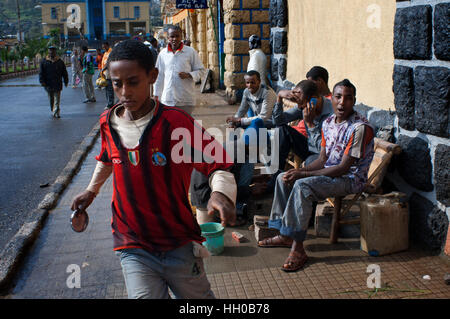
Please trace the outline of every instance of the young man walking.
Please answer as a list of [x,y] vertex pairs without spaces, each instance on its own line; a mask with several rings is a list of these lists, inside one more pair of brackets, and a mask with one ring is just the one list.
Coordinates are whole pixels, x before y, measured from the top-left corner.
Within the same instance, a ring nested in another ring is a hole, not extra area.
[[84,94],[85,92],[86,100],[82,103],[87,103],[96,102],[94,90],[94,86],[92,80],[93,76],[95,72],[94,65],[94,59],[91,54],[88,53],[88,49],[85,45],[82,48],[82,67],[83,81],[82,79]]
[[54,118],[60,118],[60,99],[62,88],[62,80],[66,88],[68,84],[68,75],[66,67],[63,61],[57,55],[56,46],[50,46],[46,58],[41,62],[39,76],[39,80],[40,84],[44,87],[47,92],[49,98],[50,106],[51,111]]
[[156,63],[156,67],[159,71],[158,77],[154,85],[154,95],[164,104],[170,106],[176,106],[191,114],[195,105],[195,83],[200,81],[205,71],[204,67],[197,52],[191,47],[184,45],[182,41],[182,32],[180,28],[176,26],[170,26],[168,32],[168,36],[169,42],[166,48],[160,51]]

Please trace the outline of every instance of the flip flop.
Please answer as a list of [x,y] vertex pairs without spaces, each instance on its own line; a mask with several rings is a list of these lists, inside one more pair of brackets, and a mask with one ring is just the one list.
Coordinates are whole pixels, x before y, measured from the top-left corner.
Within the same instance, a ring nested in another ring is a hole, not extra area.
[[285,262],[281,268],[283,271],[288,272],[293,272],[297,271],[303,267],[307,261],[309,257],[305,254],[300,254],[299,252],[295,251],[291,251],[288,257]]
[[291,248],[292,244],[293,243],[287,243],[282,239],[280,235],[278,235],[271,238],[262,239],[264,240],[258,242],[258,246],[261,247],[284,247]]

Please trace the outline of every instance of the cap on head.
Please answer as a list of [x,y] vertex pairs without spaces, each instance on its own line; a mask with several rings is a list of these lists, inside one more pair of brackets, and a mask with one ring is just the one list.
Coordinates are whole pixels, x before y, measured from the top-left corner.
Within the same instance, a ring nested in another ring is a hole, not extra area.
[[254,49],[262,47],[261,46],[261,41],[260,37],[254,34],[249,37],[249,46],[250,50]]

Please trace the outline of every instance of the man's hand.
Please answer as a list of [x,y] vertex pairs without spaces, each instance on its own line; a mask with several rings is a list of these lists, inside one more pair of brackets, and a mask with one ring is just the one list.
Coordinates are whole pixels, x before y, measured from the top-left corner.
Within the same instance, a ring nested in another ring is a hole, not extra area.
[[303,107],[303,116],[305,124],[309,127],[307,128],[311,128],[315,127],[314,120],[317,115],[316,114],[315,110],[309,101],[304,109]]
[[79,209],[84,210],[88,207],[90,206],[96,196],[96,194],[90,191],[86,190],[84,192],[76,196],[73,200],[71,208],[73,211]]
[[208,214],[213,215],[215,211],[218,211],[221,221],[222,226],[226,226],[228,224],[234,226],[236,221],[236,217],[235,206],[229,198],[223,194],[219,192],[212,192],[212,193],[207,205]]
[[291,90],[280,90],[277,95],[277,102],[280,103],[281,103],[283,98],[291,100],[294,96]]
[[228,117],[226,121],[229,125],[231,127],[235,128],[240,126],[241,124],[241,118],[233,117]]
[[300,169],[291,169],[286,172],[283,176],[282,179],[284,183],[292,187],[296,180],[306,177],[306,170],[305,172],[303,168],[298,168]]
[[191,74],[184,72],[180,72],[179,75],[180,78],[183,79],[188,79],[192,78]]

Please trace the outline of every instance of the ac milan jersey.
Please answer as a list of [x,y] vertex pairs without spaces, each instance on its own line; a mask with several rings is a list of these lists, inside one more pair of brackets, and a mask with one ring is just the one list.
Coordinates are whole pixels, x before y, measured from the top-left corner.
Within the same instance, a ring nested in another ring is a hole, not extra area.
[[209,177],[216,170],[224,170],[232,166],[232,162],[221,145],[213,138],[191,117],[177,107],[168,107],[156,102],[154,115],[142,134],[137,147],[129,149],[122,145],[118,134],[110,125],[110,116],[120,104],[103,113],[100,119],[101,141],[101,153],[95,158],[113,167],[112,225],[115,251],[126,248],[142,248],[148,251],[168,251],[181,246],[190,241],[202,242],[201,229],[192,213],[187,194],[190,183],[191,173],[194,168]]

